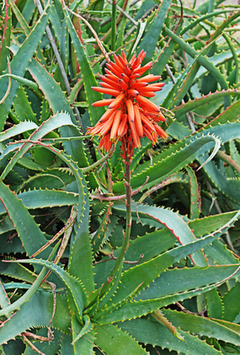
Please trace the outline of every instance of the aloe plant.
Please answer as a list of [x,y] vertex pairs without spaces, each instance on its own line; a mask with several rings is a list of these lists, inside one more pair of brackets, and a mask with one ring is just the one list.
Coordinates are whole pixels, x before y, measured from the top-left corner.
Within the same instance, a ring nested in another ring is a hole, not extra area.
[[[239,237],[240,189],[239,56],[240,52],[238,30],[240,11],[238,5],[223,6],[221,2],[208,1],[198,8],[187,8],[177,1],[164,0],[160,5],[150,0],[132,5],[122,1],[111,4],[102,0],[85,5],[80,1],[45,0],[41,1],[4,0],[1,4],[0,83],[0,227],[1,240],[0,335],[0,352],[7,355],[54,354],[121,354],[240,354],[240,292]],[[86,133],[90,126],[94,126],[105,111],[103,107],[92,106],[93,102],[108,98],[94,90],[107,62],[124,49],[128,60],[143,49],[146,53],[145,63],[154,61],[150,74],[161,75],[165,86],[150,101],[159,106],[167,121],[164,125],[168,138],[153,145],[144,137],[139,148],[135,149],[130,167],[131,205],[126,204],[126,187],[123,162],[120,156],[120,141],[107,153],[98,149],[99,139],[89,137]],[[125,240],[126,222],[131,217],[132,223],[129,244]]]

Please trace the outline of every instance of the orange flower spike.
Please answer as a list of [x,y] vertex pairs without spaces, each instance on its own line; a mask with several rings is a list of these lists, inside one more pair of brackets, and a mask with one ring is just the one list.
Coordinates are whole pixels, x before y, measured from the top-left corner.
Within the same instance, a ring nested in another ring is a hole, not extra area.
[[166,119],[160,111],[157,115],[157,118],[155,118],[155,121],[159,122],[158,121],[166,122]]
[[145,87],[139,89],[144,93],[145,92],[151,92],[149,91],[153,92],[156,91],[160,91],[163,89],[159,86],[148,85]]
[[130,66],[132,67],[133,64],[136,59],[136,54],[134,53],[130,61],[129,62]]
[[160,121],[166,121],[164,116],[161,113],[159,107],[146,98],[155,96],[155,92],[160,91],[164,84],[162,83],[153,83],[161,78],[152,74],[141,77],[144,73],[152,67],[152,61],[141,67],[142,62],[145,57],[146,53],[143,49],[137,56],[134,54],[128,63],[125,53],[123,51],[122,56],[113,54],[114,62],[107,63],[105,71],[105,75],[100,76],[100,87],[92,87],[95,91],[111,95],[111,99],[94,102],[93,106],[97,107],[104,106],[108,106],[107,110],[100,119],[96,125],[88,130],[89,134],[101,136],[100,146],[107,151],[109,151],[113,142],[120,139],[123,156],[132,156],[134,147],[140,147],[140,140],[144,135],[149,138],[152,143],[157,142],[158,136],[166,139],[167,135],[156,123]]
[[97,124],[97,125],[93,127],[88,129],[86,133],[89,134],[94,135],[98,135],[101,130],[104,126],[103,124]]

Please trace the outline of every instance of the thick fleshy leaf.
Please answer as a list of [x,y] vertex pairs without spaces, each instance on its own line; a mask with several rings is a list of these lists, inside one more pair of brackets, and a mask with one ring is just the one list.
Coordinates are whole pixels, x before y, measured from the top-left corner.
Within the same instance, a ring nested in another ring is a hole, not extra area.
[[[43,15],[39,19],[34,28],[19,49],[17,53],[14,57],[11,63],[11,73],[18,75],[23,76],[32,57],[42,37],[46,27],[49,18],[50,0],[44,10]],[[1,115],[0,131],[3,128],[12,104],[14,98],[17,92],[19,85],[18,81],[14,81],[11,85],[9,94],[7,96],[4,101],[0,106],[0,117]],[[1,100],[6,93],[8,89],[8,78],[1,79],[0,94]]]
[[[196,239],[192,231],[182,217],[170,210],[159,207],[150,206],[144,205],[138,205],[133,202],[132,207],[133,214],[137,209],[140,218],[146,216],[151,218],[155,220],[170,230],[179,242],[183,245],[193,242]],[[206,259],[202,253],[203,252],[195,252],[191,257],[195,264],[201,267],[206,267],[207,263]],[[119,211],[125,211],[125,205],[118,204],[113,207]]]
[[106,354],[111,355],[122,355],[123,353],[127,353],[137,355],[146,355],[147,353],[134,339],[125,332],[120,329],[115,325],[105,325],[101,326],[96,326],[96,343]]
[[161,324],[159,322],[153,321],[150,319],[137,319],[119,324],[122,330],[129,332],[138,341],[146,344],[150,343],[155,346],[157,345],[162,347],[160,348],[167,348],[171,351],[172,350],[188,355],[221,355],[221,352],[209,345],[205,342],[201,340],[197,337],[191,335],[187,332],[185,332],[179,329],[178,331],[184,339],[183,341],[174,336],[170,331]]

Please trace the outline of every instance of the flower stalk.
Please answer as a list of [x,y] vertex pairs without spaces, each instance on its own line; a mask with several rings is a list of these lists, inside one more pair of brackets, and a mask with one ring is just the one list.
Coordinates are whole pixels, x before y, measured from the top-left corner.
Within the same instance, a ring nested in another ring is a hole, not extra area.
[[[154,145],[159,137],[166,139],[167,135],[163,129],[158,124],[166,121],[158,106],[148,99],[155,96],[155,92],[161,90],[164,84],[155,82],[161,77],[150,74],[143,76],[144,73],[152,68],[152,61],[142,66],[141,65],[146,53],[142,50],[138,56],[134,54],[128,63],[125,53],[122,51],[122,56],[113,54],[115,62],[110,62],[106,64],[105,75],[100,76],[100,87],[92,87],[92,89],[98,92],[109,95],[111,97],[92,103],[96,107],[108,106],[108,108],[99,120],[95,126],[88,129],[87,134],[100,136],[100,142],[99,147],[109,153],[118,140],[121,144],[121,156],[125,169],[126,214],[126,225],[123,242],[120,253],[110,274],[103,286],[100,293],[101,298],[110,287],[113,280],[121,269],[123,264],[124,256],[128,248],[131,232],[132,219],[131,214],[131,172],[130,167],[134,148],[141,148],[141,138],[146,136]],[[114,10],[112,16],[112,47],[114,51],[115,32],[114,14]],[[116,2],[113,1],[113,9],[116,8]]]
[[124,160],[125,170],[125,181],[126,203],[126,226],[124,236],[124,240],[121,249],[121,251],[109,276],[107,280],[103,286],[101,291],[100,296],[104,295],[109,286],[109,284],[113,279],[116,275],[120,268],[122,268],[124,256],[128,248],[131,232],[132,219],[131,214],[131,181],[130,183],[131,176],[131,172],[130,168],[131,162],[131,158],[127,153],[128,148],[126,148],[126,150],[125,154],[127,158],[128,159]]

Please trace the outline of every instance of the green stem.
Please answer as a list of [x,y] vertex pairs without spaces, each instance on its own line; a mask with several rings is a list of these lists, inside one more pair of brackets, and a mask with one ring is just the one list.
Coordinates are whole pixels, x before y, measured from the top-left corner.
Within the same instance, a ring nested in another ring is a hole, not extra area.
[[112,2],[112,20],[111,24],[112,29],[111,34],[112,32],[111,50],[114,51],[115,49],[115,39],[116,23],[116,8],[117,2],[118,1],[114,0]]
[[[130,238],[131,232],[131,226],[132,222],[131,213],[131,186],[130,182],[131,176],[130,166],[131,162],[131,158],[126,161],[125,162],[125,180],[126,202],[126,227],[124,239],[122,247],[120,253],[112,270],[108,278],[108,280],[114,278],[121,264],[128,246]],[[102,288],[100,296],[105,295],[104,294],[109,286],[109,285],[108,281],[106,281]]]

